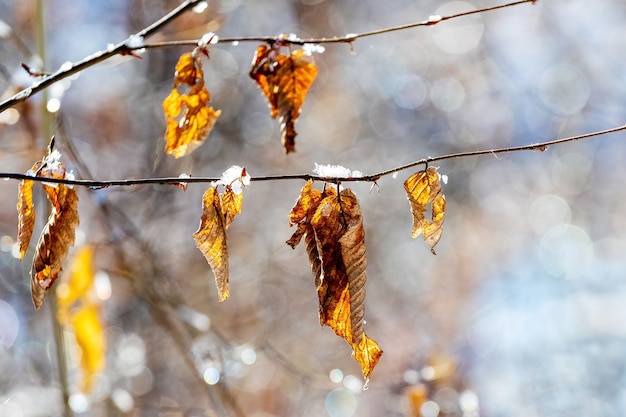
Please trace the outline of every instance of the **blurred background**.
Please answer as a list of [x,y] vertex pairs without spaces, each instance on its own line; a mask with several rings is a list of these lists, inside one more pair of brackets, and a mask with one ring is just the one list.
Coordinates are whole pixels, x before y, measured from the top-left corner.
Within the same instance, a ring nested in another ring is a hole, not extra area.
[[[91,392],[81,393],[80,353],[69,329],[65,331],[71,415],[84,416],[410,416],[622,416],[626,411],[626,199],[625,132],[530,152],[447,160],[439,163],[439,172],[448,176],[445,230],[434,257],[422,240],[410,238],[412,220],[402,183],[414,170],[382,178],[377,185],[349,184],[362,203],[368,256],[366,331],[385,352],[364,392],[362,375],[348,345],[328,328],[319,328],[315,287],[304,246],[293,250],[284,243],[291,235],[287,215],[304,181],[255,182],[244,191],[243,211],[229,229],[231,299],[219,305],[212,272],[191,238],[199,223],[204,185],[191,183],[186,191],[172,185],[78,190],[81,224],[65,272],[77,248],[90,244],[95,248],[96,294],[107,338],[106,367],[95,378]],[[218,177],[232,165],[244,165],[252,176],[311,172],[315,163],[340,165],[370,174],[429,156],[534,143],[619,126],[626,122],[626,3],[619,0],[542,0],[529,4],[357,40],[352,45],[332,44],[314,56],[319,70],[297,123],[296,154],[284,155],[277,121],[270,118],[266,100],[248,74],[257,42],[222,43],[212,46],[203,67],[212,105],[223,113],[206,143],[189,156],[177,160],[164,154],[162,100],[170,93],[176,60],[191,47],[149,49],[138,58],[116,57],[57,84],[0,115],[0,172],[25,172],[44,155],[51,131],[65,162],[78,178],[123,179],[181,175]],[[0,1],[0,92],[8,97],[34,81],[19,64],[50,72],[120,41],[168,13],[179,1]],[[36,235],[23,262],[16,260],[17,181],[0,181],[0,417],[61,416],[64,412],[53,328],[54,316],[50,293],[41,311],[33,311],[28,278]],[[148,41],[197,39],[210,30],[223,38],[295,33],[299,38],[343,36],[494,5],[497,1],[319,0],[210,0],[202,13],[188,12]],[[36,191],[37,235],[45,221],[45,197]]]

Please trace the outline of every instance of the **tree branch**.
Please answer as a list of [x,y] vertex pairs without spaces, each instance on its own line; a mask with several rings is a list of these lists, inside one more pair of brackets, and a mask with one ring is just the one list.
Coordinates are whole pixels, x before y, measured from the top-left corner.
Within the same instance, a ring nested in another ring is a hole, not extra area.
[[[95,53],[76,63],[62,65],[57,71],[42,78],[20,92],[0,103],[0,113],[26,100],[32,96],[53,84],[85,69],[108,59],[116,55],[125,55],[138,48],[132,48],[128,46],[131,36],[125,40],[104,50]],[[154,23],[132,36],[149,37],[158,31],[185,12],[198,4],[202,0],[188,0]]]
[[[126,55],[135,50],[179,46],[197,46],[200,40],[183,40],[137,45],[129,44],[131,37],[139,37],[148,38],[185,12],[197,5],[202,0],[186,0],[186,1],[156,22],[121,42],[91,55],[76,63],[63,65],[57,71],[42,78],[16,94],[0,103],[0,113],[26,100],[38,92],[61,80],[108,59],[116,55]],[[351,43],[360,38],[371,36],[423,26],[432,26],[440,22],[470,15],[488,12],[527,3],[534,3],[538,0],[518,0],[518,1],[446,16],[433,15],[427,20],[415,23],[386,28],[359,34],[348,34],[341,37],[301,39],[278,36],[262,36],[223,38],[218,40],[218,43],[262,42],[273,43],[278,42],[301,45],[308,43],[316,44],[329,43]]]
[[[350,182],[376,182],[382,177],[417,166],[445,160],[527,151],[545,151],[550,146],[601,136],[626,130],[626,124],[613,128],[554,140],[519,146],[498,148],[457,153],[419,159],[410,163],[373,174],[351,177],[331,177],[308,174],[274,175],[252,177],[249,181],[305,180],[322,181],[331,183]],[[163,185],[170,185],[185,186],[190,183],[208,183],[217,182],[221,178],[213,177],[172,177],[114,180],[59,179],[55,178],[38,177],[26,174],[0,172],[0,178],[6,179],[27,180],[49,183],[58,183],[95,189],[114,187],[158,184]]]

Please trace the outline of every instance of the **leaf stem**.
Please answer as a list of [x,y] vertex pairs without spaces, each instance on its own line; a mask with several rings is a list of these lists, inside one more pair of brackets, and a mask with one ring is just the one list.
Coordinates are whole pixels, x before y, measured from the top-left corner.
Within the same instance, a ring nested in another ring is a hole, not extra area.
[[[306,180],[321,181],[330,183],[349,182],[376,182],[381,178],[416,166],[429,164],[434,162],[453,159],[527,151],[544,151],[550,146],[626,131],[626,125],[621,125],[616,127],[599,131],[542,142],[519,146],[497,148],[448,154],[432,157],[423,158],[409,163],[376,173],[357,177],[328,177],[310,174],[271,175],[251,177],[250,181]],[[39,182],[56,183],[79,186],[95,189],[143,185],[176,185],[194,183],[210,183],[220,181],[219,177],[173,177],[109,180],[65,179],[38,177],[20,173],[0,172],[0,178],[22,180],[31,180]]]

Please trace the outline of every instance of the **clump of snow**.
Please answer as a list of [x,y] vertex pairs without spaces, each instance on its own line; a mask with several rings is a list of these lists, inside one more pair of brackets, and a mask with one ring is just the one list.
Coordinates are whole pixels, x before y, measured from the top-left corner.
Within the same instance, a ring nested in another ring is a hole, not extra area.
[[302,49],[305,53],[307,55],[311,55],[314,53],[322,53],[325,51],[325,47],[319,44],[305,43],[302,47]]
[[[74,173],[73,170],[69,170],[71,171],[67,173],[65,179],[70,180],[75,180],[76,178]],[[73,188],[75,186],[70,184],[69,184],[65,185],[69,188]]]
[[54,149],[50,154],[46,156],[44,160],[44,165],[45,163],[47,169],[53,176],[57,176],[57,175],[61,177],[65,175],[65,169],[64,165],[60,162],[61,154],[58,150]]
[[251,178],[246,169],[241,167],[242,166],[233,165],[222,174],[221,178],[216,182],[212,184],[215,186],[220,185],[229,186],[235,194],[240,194],[245,186],[249,185]]
[[364,175],[361,171],[355,170],[353,171],[347,168],[340,165],[323,165],[315,163],[315,167],[313,170],[314,173],[321,177],[334,178],[347,178],[349,177],[354,178],[363,177]]
[[209,45],[217,44],[219,41],[219,37],[213,32],[206,32],[200,39],[198,43],[198,46],[203,47],[205,47]]
[[135,34],[131,34],[133,35],[130,35],[126,42],[126,46],[132,49],[140,49],[144,47],[145,45],[143,36]]
[[438,23],[442,20],[442,16],[438,15],[430,15],[427,22],[432,25]]

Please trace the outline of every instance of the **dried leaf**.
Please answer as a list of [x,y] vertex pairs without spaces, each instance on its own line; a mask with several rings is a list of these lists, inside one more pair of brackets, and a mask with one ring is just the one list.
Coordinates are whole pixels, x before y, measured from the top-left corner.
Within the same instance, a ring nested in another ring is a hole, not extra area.
[[[404,185],[411,207],[411,211],[413,215],[413,223],[412,238],[416,238],[423,233],[424,241],[430,246],[432,254],[435,254],[434,247],[440,239],[442,234],[445,212],[445,199],[441,187],[441,177],[436,168],[431,166],[425,170],[417,172],[411,176],[405,181]],[[427,205],[431,205],[431,220],[425,219],[425,213],[427,209]]]
[[364,333],[361,339],[356,345],[354,349],[354,356],[361,366],[363,373],[366,378],[370,377],[371,373],[378,362],[383,353],[383,352],[375,341]]
[[193,57],[191,53],[187,53],[180,56],[175,68],[174,85],[177,86],[184,84],[191,86],[195,85],[197,79],[202,79],[203,77],[201,62],[198,57]]
[[240,213],[242,209],[243,195],[242,193],[235,193],[230,186],[226,186],[224,192],[220,194],[221,205],[222,213],[224,221],[224,229],[227,230],[236,215]]
[[230,294],[229,287],[228,250],[225,230],[226,228],[222,206],[216,187],[211,187],[204,194],[201,221],[200,227],[193,235],[197,247],[203,253],[209,264],[214,274],[218,292],[218,298],[220,302],[228,299]]
[[94,375],[104,369],[105,361],[106,345],[103,328],[100,317],[98,305],[91,303],[83,305],[71,315],[71,323],[77,343],[81,350],[81,368],[83,373],[82,386],[82,390],[85,392],[89,391],[92,385]]
[[67,256],[69,249],[73,244],[75,239],[75,228],[79,225],[78,204],[78,197],[74,189],[59,183],[56,187],[49,186],[44,187],[49,200],[54,204],[47,223],[44,228],[39,238],[36,249],[31,270],[31,292],[34,305],[37,310],[42,306],[46,290],[52,286],[62,268],[62,263]]
[[280,54],[279,47],[262,45],[257,48],[252,64],[250,75],[256,82],[268,100],[272,118],[279,117],[282,143],[286,153],[295,152],[295,122],[298,118],[307,93],[317,75],[317,68],[311,55],[300,49],[294,51],[287,55]]
[[30,243],[32,237],[35,221],[35,210],[33,202],[33,189],[34,181],[30,180],[22,180],[19,186],[18,193],[18,202],[17,206],[18,214],[18,240],[21,260],[24,256]]
[[[218,292],[218,298],[220,302],[229,298],[229,280],[228,253],[226,231],[232,222],[235,216],[241,212],[243,199],[242,189],[249,184],[251,179],[245,167],[235,165],[226,170],[218,181],[213,183],[211,187],[203,194],[203,210],[200,227],[193,235],[196,245],[205,256],[214,274]],[[218,194],[217,186],[224,186],[224,191]]]
[[352,346],[355,358],[361,365],[364,375],[368,378],[383,352],[375,342],[366,336],[363,329],[366,273],[366,263],[364,232],[361,211],[355,195],[348,188],[338,194],[334,187],[329,187],[322,193],[311,189],[312,182],[308,182],[302,190],[301,195],[290,213],[290,225],[298,224],[298,229],[287,243],[293,247],[299,243],[304,234],[318,294],[320,323],[329,326]]
[[[307,231],[310,226],[310,220],[314,213],[321,199],[321,191],[312,188],[313,181],[309,180],[302,189],[300,196],[289,214],[290,226],[297,225],[298,229],[286,243],[293,248],[299,244],[303,236]],[[310,234],[313,235],[312,228]]]
[[[167,128],[165,135],[166,144],[165,151],[177,158],[190,154],[204,142],[213,128],[222,111],[207,106],[211,96],[204,84],[204,78],[201,59],[193,54],[188,53],[181,56],[177,64],[174,79],[174,87],[168,97],[164,99],[162,104],[166,120]],[[181,94],[178,90],[179,85],[185,85],[189,87],[188,94]]]

